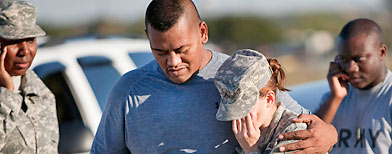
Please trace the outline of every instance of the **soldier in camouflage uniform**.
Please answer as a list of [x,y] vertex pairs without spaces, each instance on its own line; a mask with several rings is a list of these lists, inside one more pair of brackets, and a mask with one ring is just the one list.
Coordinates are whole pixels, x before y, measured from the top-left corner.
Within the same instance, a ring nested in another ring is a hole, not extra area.
[[1,45],[0,68],[0,153],[46,153],[51,154],[58,153],[57,149],[59,138],[58,122],[57,121],[55,100],[54,96],[33,71],[28,70],[37,51],[37,46],[36,37],[45,35],[45,33],[36,23],[36,10],[34,6],[26,2],[18,1],[8,2],[2,1],[0,4],[0,41]]
[[295,142],[298,140],[293,140],[279,141],[279,134],[300,130],[308,129],[306,123],[293,123],[292,119],[298,117],[298,114],[286,109],[282,102],[276,102],[276,90],[287,91],[283,86],[285,78],[284,73],[276,59],[271,59],[267,60],[264,55],[256,51],[246,49],[237,51],[235,54],[225,61],[219,69],[215,77],[215,83],[221,95],[221,102],[216,116],[217,120],[224,121],[232,121],[233,131],[243,150],[239,150],[240,153],[253,153],[257,154],[264,153],[268,154],[273,153],[280,153],[278,148],[282,145]]

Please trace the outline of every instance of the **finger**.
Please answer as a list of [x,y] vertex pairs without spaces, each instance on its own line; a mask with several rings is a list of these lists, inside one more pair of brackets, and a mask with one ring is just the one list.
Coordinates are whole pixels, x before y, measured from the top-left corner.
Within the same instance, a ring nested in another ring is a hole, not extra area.
[[238,132],[237,124],[237,120],[232,120],[232,129],[234,134],[237,134]]
[[250,114],[250,116],[252,123],[252,127],[256,130],[260,128],[257,128],[256,124],[252,121],[255,121],[254,117],[255,118],[253,114]]
[[254,129],[252,120],[249,113],[245,118],[246,120],[247,129],[250,131],[253,131]]
[[347,78],[345,81],[346,82],[341,82],[341,84],[344,88],[348,89],[349,88],[349,84],[347,83],[349,82]]
[[247,126],[245,118],[243,118],[241,119],[242,127],[242,131],[246,131],[247,130]]
[[307,148],[313,148],[313,145],[315,145],[310,142],[312,141],[302,140],[304,141],[300,141],[284,145],[282,145],[279,149],[281,152],[286,151],[305,150],[303,149],[310,150]]
[[292,120],[295,123],[305,123],[309,124],[313,121],[317,121],[318,119],[322,120],[320,118],[315,115],[311,114],[302,114],[300,115],[296,118]]
[[328,82],[331,90],[334,91],[334,89],[341,87],[342,85],[343,84],[348,81],[349,78],[347,78],[349,77],[343,74],[337,74],[333,76],[328,79]]
[[328,73],[327,78],[328,80],[332,80],[334,79],[342,81],[348,81],[349,77],[347,74],[341,71],[336,71]]
[[280,135],[279,134],[279,139],[284,140],[301,140],[306,139],[312,136],[311,132],[308,130],[300,130],[296,131],[284,133]]
[[349,76],[347,74],[343,73],[339,73],[335,75],[339,80],[344,81],[348,81],[349,80]]
[[236,122],[237,120],[237,129],[239,132],[243,130],[242,129],[241,119],[237,119]]
[[7,52],[7,47],[4,47],[3,51],[1,52],[0,59],[1,57],[0,62],[0,68],[1,70],[5,70],[5,66],[4,65],[5,59]]
[[309,148],[299,151],[297,151],[293,153],[290,154],[311,154],[316,153],[318,152],[314,152],[318,150],[316,148]]

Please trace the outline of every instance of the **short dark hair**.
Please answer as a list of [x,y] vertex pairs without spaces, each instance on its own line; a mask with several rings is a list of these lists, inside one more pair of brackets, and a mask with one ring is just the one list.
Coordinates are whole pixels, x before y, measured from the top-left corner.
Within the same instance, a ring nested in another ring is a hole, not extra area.
[[383,42],[382,32],[380,27],[375,21],[368,19],[364,18],[360,18],[351,21],[345,25],[339,35],[340,38],[344,40],[363,34],[369,35],[372,34],[376,34],[378,38],[381,43]]
[[[153,0],[149,5],[146,12],[145,19],[145,25],[147,30],[148,25],[157,30],[164,32],[170,29],[178,20],[184,13],[185,11],[185,5],[184,0]],[[200,17],[196,8],[193,2],[190,0],[190,1],[195,9],[200,20]]]

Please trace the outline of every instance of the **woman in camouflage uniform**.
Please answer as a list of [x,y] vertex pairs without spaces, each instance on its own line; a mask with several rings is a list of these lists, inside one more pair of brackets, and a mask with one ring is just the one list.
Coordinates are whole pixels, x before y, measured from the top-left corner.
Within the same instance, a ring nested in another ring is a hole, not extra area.
[[59,138],[58,122],[57,121],[55,100],[54,96],[33,71],[29,70],[37,50],[37,44],[36,37],[45,35],[45,33],[36,23],[36,11],[35,7],[28,3],[21,1],[14,1],[10,2],[4,1],[0,1],[0,41],[1,45],[0,64],[0,153],[46,153],[51,154],[58,153],[57,149]]
[[232,128],[237,140],[242,148],[239,152],[248,154],[273,153],[279,152],[279,146],[290,143],[296,142],[298,140],[279,141],[279,134],[299,130],[305,130],[308,126],[304,123],[294,123],[290,120],[299,116],[299,115],[285,108],[284,103],[276,102],[276,94],[277,90],[284,91],[288,91],[282,86],[285,79],[285,74],[280,65],[276,59],[266,59],[264,55],[256,51],[246,49],[238,51],[222,64],[215,77],[215,83],[221,95],[221,102],[216,117],[219,121],[232,121]]

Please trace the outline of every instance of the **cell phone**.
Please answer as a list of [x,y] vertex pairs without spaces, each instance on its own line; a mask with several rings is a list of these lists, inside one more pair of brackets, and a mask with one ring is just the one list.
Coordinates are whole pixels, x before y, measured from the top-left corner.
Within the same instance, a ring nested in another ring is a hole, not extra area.
[[338,65],[338,67],[342,72],[341,61],[341,56],[337,55],[335,58],[334,62]]
[[[339,71],[343,73],[344,74],[348,75],[344,70],[342,67],[342,59],[340,58],[343,58],[339,55],[338,54],[335,58],[334,62],[338,67]],[[348,80],[348,76],[346,77],[341,77],[338,79],[342,82],[349,82]]]

